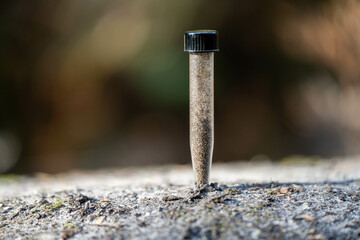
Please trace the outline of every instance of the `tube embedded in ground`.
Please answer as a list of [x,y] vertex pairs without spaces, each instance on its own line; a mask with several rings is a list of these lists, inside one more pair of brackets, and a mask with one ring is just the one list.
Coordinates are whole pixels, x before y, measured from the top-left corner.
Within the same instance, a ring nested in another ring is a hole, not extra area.
[[218,51],[217,31],[204,30],[202,31],[191,31],[185,33],[185,51],[191,53],[189,54],[190,66],[190,145],[193,168],[195,176],[195,186],[200,187],[209,183],[209,176],[212,159],[214,142],[214,52]]

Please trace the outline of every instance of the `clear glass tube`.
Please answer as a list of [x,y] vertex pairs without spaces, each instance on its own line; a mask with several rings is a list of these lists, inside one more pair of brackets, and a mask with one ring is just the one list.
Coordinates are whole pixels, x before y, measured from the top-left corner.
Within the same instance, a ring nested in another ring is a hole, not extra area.
[[190,145],[192,162],[195,176],[195,186],[199,187],[209,183],[209,176],[212,160],[214,140],[214,52],[203,52],[199,53],[189,53],[190,63]]

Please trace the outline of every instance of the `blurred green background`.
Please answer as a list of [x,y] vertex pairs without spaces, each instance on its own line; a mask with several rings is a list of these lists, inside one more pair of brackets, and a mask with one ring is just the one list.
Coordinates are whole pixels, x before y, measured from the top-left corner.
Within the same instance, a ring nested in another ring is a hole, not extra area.
[[0,172],[58,172],[70,169],[179,163],[190,163],[188,119],[188,54],[183,52],[183,35],[185,31],[200,29],[216,29],[219,33],[221,51],[215,55],[215,139],[214,162],[246,160],[262,155],[275,160],[294,154],[327,157],[358,154],[360,135],[360,2],[355,0],[332,1],[288,0],[260,1],[249,0],[237,1],[189,0],[176,1],[154,0],[145,1],[131,0],[67,0],[59,1],[37,0],[0,2]]

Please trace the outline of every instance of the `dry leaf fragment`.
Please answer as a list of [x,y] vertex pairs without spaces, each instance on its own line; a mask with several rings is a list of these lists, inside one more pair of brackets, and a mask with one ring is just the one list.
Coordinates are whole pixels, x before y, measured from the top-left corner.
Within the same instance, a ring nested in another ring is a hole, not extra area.
[[315,219],[315,218],[311,216],[306,214],[307,215],[303,215],[302,218],[305,220],[310,221],[314,221]]
[[299,191],[304,192],[305,190],[305,188],[301,186],[296,184],[292,184],[292,187]]
[[263,187],[259,186],[254,186],[256,187],[252,187],[247,190],[249,191],[261,190],[265,189]]
[[310,229],[308,232],[308,234],[314,234],[316,230],[314,229]]
[[323,240],[326,238],[321,234],[317,234],[315,235],[310,235],[306,238],[309,240]]
[[289,191],[289,187],[281,187],[280,189],[280,193],[283,194],[287,194]]
[[101,225],[105,219],[105,217],[99,217],[96,221],[97,226],[98,225]]

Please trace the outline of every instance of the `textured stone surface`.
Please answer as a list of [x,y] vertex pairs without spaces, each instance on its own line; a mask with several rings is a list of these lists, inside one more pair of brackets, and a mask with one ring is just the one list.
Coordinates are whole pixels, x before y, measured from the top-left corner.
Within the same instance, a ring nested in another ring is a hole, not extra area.
[[195,190],[190,187],[193,178],[190,166],[170,166],[136,169],[105,170],[89,172],[76,171],[57,175],[38,174],[33,177],[3,175],[0,181],[0,239],[57,239],[62,238],[85,239],[97,238],[102,239],[358,239],[360,235],[360,162],[357,158],[337,159],[327,161],[295,158],[276,164],[269,162],[254,162],[214,165],[212,173],[212,184],[206,188]]

